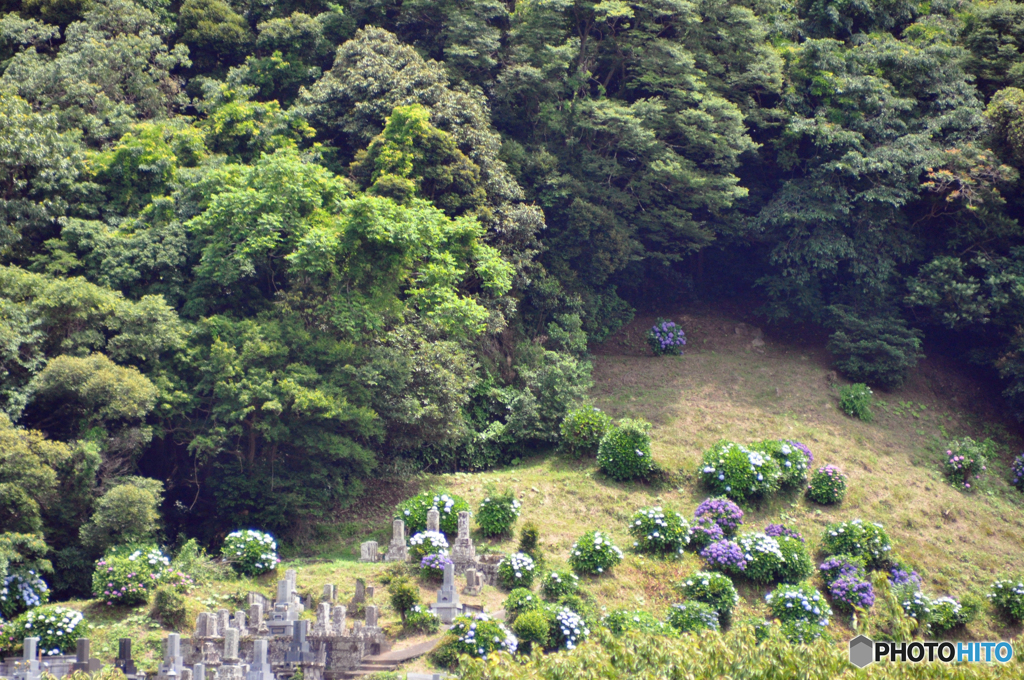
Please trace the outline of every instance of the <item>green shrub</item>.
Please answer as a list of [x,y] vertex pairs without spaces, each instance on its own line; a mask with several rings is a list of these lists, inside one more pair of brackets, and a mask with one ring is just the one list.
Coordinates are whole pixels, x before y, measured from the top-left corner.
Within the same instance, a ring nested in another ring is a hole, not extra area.
[[630,631],[634,631],[650,635],[660,635],[673,636],[677,635],[677,631],[646,610],[638,610],[616,609],[601,618],[600,624],[617,636]]
[[163,496],[163,485],[159,481],[141,477],[126,477],[118,480],[117,485],[105,492],[97,502],[95,512],[87,523],[82,526],[79,532],[83,544],[99,552],[104,552],[115,545],[144,544],[155,540],[160,529],[160,516],[159,509]]
[[865,422],[870,422],[874,419],[871,407],[873,403],[873,392],[868,386],[862,383],[856,383],[843,386],[840,390],[840,409],[849,416],[857,418]]
[[680,632],[695,632],[707,629],[718,630],[720,626],[718,613],[707,603],[692,601],[672,605],[668,615],[668,624],[674,629]]
[[898,316],[885,314],[863,318],[856,315],[850,306],[834,305],[827,308],[831,315],[828,324],[836,330],[830,337],[826,348],[838,358],[834,366],[851,379],[868,382],[890,389],[901,386],[909,371],[923,356],[921,349],[920,331],[908,327],[906,321]]
[[58,605],[46,605],[29,610],[3,626],[0,633],[0,652],[20,655],[23,649],[23,641],[25,637],[34,636],[39,638],[38,652],[45,657],[74,651],[77,638],[88,637],[89,627],[81,612]]
[[521,645],[521,652],[528,653],[534,645],[542,649],[548,645],[550,634],[550,628],[551,622],[547,613],[541,609],[532,609],[522,613],[517,617],[512,625],[512,630]]
[[875,523],[866,523],[859,519],[850,521],[828,524],[822,536],[821,549],[826,555],[837,555],[844,554],[863,558],[868,568],[884,568],[889,562],[889,554],[891,550],[891,542],[882,525]]
[[403,625],[406,630],[417,633],[424,634],[432,634],[438,632],[440,625],[440,621],[438,617],[435,613],[416,604],[414,605],[405,613]]
[[992,441],[978,442],[966,436],[963,440],[955,440],[948,443],[943,471],[948,481],[958,488],[965,490],[971,490],[971,481],[985,471],[988,458],[992,455],[994,445]]
[[841,503],[845,495],[847,486],[846,477],[837,466],[829,464],[821,467],[813,473],[808,489],[808,495],[810,499],[820,504],[829,505]]
[[277,547],[276,542],[271,534],[255,530],[241,530],[230,533],[224,543],[221,553],[224,558],[229,561],[236,572],[243,575],[254,576],[269,572],[275,569],[280,560],[277,555]]
[[436,508],[440,515],[440,531],[448,536],[458,535],[458,512],[470,511],[470,505],[463,499],[441,488],[421,493],[398,504],[395,509],[394,519],[400,519],[405,522],[406,530],[409,535],[425,531],[427,526],[427,513],[432,508]]
[[713,493],[726,496],[740,502],[750,499],[765,497],[779,490],[781,482],[781,473],[776,460],[764,452],[752,450],[733,442],[719,441],[702,455],[701,479]]
[[49,598],[50,592],[48,586],[37,574],[35,570],[20,570],[9,574],[0,581],[0,619],[11,619],[23,612],[46,603]]
[[748,533],[739,536],[735,539],[746,559],[744,574],[747,578],[759,583],[769,583],[778,580],[780,567],[783,563],[783,557],[777,539],[761,533]]
[[529,590],[524,588],[516,588],[511,591],[503,604],[503,608],[506,613],[507,620],[514,621],[516,617],[526,611],[543,608],[543,603],[540,598]]
[[777,580],[782,583],[796,584],[810,577],[814,572],[814,566],[806,544],[798,539],[788,536],[775,536],[783,558],[782,564],[777,568]]
[[765,452],[774,459],[780,470],[780,486],[787,488],[802,487],[806,482],[807,471],[810,463],[808,452],[791,442],[779,440],[764,440],[750,446],[751,449]]
[[634,547],[637,552],[659,554],[671,553],[682,554],[690,539],[690,528],[688,523],[679,512],[664,512],[660,506],[638,510],[631,518],[628,531],[634,539]]
[[707,604],[715,610],[723,620],[728,619],[739,600],[737,591],[731,579],[723,574],[715,572],[698,571],[683,581],[679,582],[676,587],[681,596],[686,600],[701,602]]
[[794,620],[782,622],[780,626],[780,632],[782,636],[792,643],[808,644],[826,635],[826,627],[810,620]]
[[1001,579],[993,583],[988,597],[997,610],[1011,620],[1017,622],[1024,622],[1024,579],[1011,580],[1007,579]]
[[596,455],[600,443],[602,439],[612,427],[612,418],[595,407],[588,406],[570,410],[562,421],[560,428],[561,438],[561,449],[573,457],[578,458]]
[[222,563],[211,558],[195,539],[189,539],[181,547],[172,560],[171,565],[172,569],[176,569],[189,577],[196,583],[207,583],[213,580],[222,579],[227,575],[229,568]]
[[160,585],[164,572],[168,570],[170,561],[160,550],[154,547],[128,547],[120,549],[114,548],[102,559],[97,562],[93,575],[92,590],[94,596],[109,605],[135,605],[147,602],[150,591]]
[[921,630],[925,630],[931,621],[932,600],[919,589],[919,585],[915,582],[908,582],[892,587],[892,592],[906,615],[914,619]]
[[185,626],[187,615],[186,601],[184,596],[173,587],[165,585],[157,588],[154,595],[153,614],[166,628],[181,630]]
[[599,531],[590,531],[581,536],[573,545],[570,552],[569,563],[574,572],[591,575],[601,574],[609,570],[619,563],[623,557],[621,550],[612,543],[610,536]]
[[940,597],[932,601],[929,629],[932,633],[944,633],[956,628],[965,626],[975,619],[980,609],[980,602],[972,598],[966,598],[962,604],[952,597]]
[[410,536],[408,543],[410,559],[414,564],[420,562],[422,558],[428,555],[447,555],[449,546],[445,536],[442,532],[424,531]]
[[617,481],[646,480],[657,470],[651,456],[650,445],[650,422],[638,419],[623,419],[602,438],[599,446],[597,459],[600,469],[612,479]]
[[399,615],[404,625],[407,613],[420,602],[420,595],[418,587],[414,586],[404,579],[394,579],[387,587],[391,606]]
[[808,584],[781,584],[765,597],[773,617],[781,622],[806,621],[817,625],[823,628],[828,626],[832,612],[824,598],[815,588]]
[[537,564],[543,562],[542,553],[538,545],[539,539],[539,529],[534,523],[528,522],[520,529],[520,539],[517,551],[531,556]]
[[567,595],[576,595],[579,591],[579,577],[570,571],[560,570],[555,570],[546,574],[542,581],[541,588],[544,597],[549,600],[554,601]]
[[499,564],[497,577],[498,583],[502,588],[509,590],[521,588],[528,589],[532,586],[535,570],[535,565],[531,557],[523,553],[515,553],[503,559]]
[[482,501],[477,514],[476,520],[483,536],[494,537],[510,535],[516,522],[519,518],[521,505],[511,489],[507,489],[499,494],[489,491],[487,497]]

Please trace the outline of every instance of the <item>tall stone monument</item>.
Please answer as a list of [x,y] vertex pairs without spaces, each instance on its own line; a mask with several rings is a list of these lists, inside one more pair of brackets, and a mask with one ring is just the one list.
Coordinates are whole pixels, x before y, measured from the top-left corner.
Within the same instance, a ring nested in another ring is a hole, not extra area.
[[451,559],[455,566],[457,572],[462,573],[469,568],[475,567],[476,563],[476,557],[474,545],[470,537],[470,512],[463,511],[458,513],[458,535],[454,544],[451,550]]
[[183,663],[180,645],[180,635],[176,633],[171,633],[164,641],[164,656],[157,673],[157,678],[161,680],[168,678],[180,678],[183,667]]
[[38,649],[39,637],[28,637],[23,639],[23,658],[20,666],[13,675],[13,680],[39,680],[40,676],[40,664],[38,660]]
[[253,654],[253,663],[249,666],[249,670],[245,676],[245,680],[276,680],[267,658],[268,652],[268,641],[265,639],[259,639],[254,641]]
[[118,655],[113,665],[118,669],[130,680],[136,678],[138,674],[132,655],[132,644],[130,638],[120,638],[118,645]]
[[72,667],[72,671],[80,671],[88,673],[93,673],[100,670],[103,666],[102,662],[98,659],[92,658],[90,653],[91,645],[91,641],[85,638],[81,638],[76,641],[76,660]]
[[409,557],[408,549],[406,545],[405,530],[405,524],[403,520],[395,519],[393,522],[393,535],[385,557],[385,562],[404,562],[408,561]]
[[426,531],[431,532],[440,532],[440,513],[436,507],[433,507],[428,510],[426,520]]
[[454,569],[452,563],[447,563],[444,569],[442,586],[437,592],[437,602],[431,605],[430,609],[435,613],[443,624],[448,625],[452,623],[454,619],[462,613],[462,609],[457,592],[454,585]]

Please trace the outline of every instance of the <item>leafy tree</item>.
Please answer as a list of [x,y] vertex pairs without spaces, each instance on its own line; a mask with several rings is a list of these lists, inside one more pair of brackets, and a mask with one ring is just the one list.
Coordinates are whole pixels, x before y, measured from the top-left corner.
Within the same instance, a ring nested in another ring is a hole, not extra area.
[[242,63],[245,55],[254,41],[254,37],[245,19],[234,10],[230,4],[221,0],[184,0],[179,11],[178,26],[181,41],[188,46],[195,69],[201,72],[213,71]]
[[972,3],[966,13],[963,31],[963,43],[968,51],[967,70],[977,78],[979,90],[991,97],[997,90],[1007,87],[1024,87],[1024,8],[1018,3],[1002,0],[990,3]]
[[37,533],[42,530],[42,509],[55,499],[54,493],[57,488],[57,470],[70,455],[69,449],[65,444],[47,439],[41,432],[14,427],[6,415],[0,413],[0,532]]
[[113,546],[153,542],[159,530],[160,514],[158,508],[162,501],[163,484],[155,480],[138,477],[127,477],[116,480],[116,484],[103,494],[97,502],[95,512],[89,521],[81,527],[82,544],[101,555]]

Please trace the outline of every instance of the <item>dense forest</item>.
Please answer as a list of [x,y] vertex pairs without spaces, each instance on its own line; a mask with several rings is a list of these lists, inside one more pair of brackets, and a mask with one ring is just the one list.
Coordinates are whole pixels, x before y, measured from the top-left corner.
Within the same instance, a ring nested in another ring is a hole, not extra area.
[[502,464],[555,440],[562,416],[583,399],[590,382],[589,347],[629,321],[636,308],[731,296],[760,300],[762,314],[826,328],[839,371],[881,389],[898,387],[922,356],[925,337],[946,344],[1003,379],[1007,408],[1024,417],[1024,237],[1019,167],[1024,166],[1024,3],[888,0],[413,0],[318,2],[243,0],[0,0],[0,562],[31,563],[47,550],[57,568],[57,595],[86,591],[92,562],[109,545],[112,516],[162,511],[168,534],[216,541],[243,521],[294,539],[359,496],[368,477],[421,470],[475,470]]

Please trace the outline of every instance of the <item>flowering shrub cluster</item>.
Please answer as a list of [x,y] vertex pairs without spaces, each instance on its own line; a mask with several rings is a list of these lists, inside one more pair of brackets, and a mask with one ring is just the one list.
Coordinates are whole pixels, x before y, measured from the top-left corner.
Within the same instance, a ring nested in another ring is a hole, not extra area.
[[967,436],[962,440],[951,441],[948,445],[944,467],[944,473],[950,483],[958,488],[965,490],[971,490],[971,481],[986,470],[987,456],[991,454],[991,441],[977,442]]
[[569,563],[574,572],[585,574],[601,574],[617,565],[623,559],[623,553],[612,541],[610,536],[600,531],[589,531],[582,536],[573,544],[569,558]]
[[871,583],[853,575],[847,575],[838,578],[830,584],[829,589],[833,604],[838,610],[846,612],[853,612],[855,608],[868,609],[874,604],[875,597]]
[[[97,561],[93,575],[92,590],[93,595],[110,606],[117,605],[132,605],[144,603],[148,600],[148,592],[163,583],[164,576],[168,574],[170,561],[160,550],[154,547],[133,548],[129,547],[113,548],[103,559]],[[180,581],[186,578],[179,572],[173,572]]]
[[520,515],[521,509],[521,503],[515,498],[513,490],[509,489],[500,494],[491,494],[482,501],[477,514],[476,521],[484,535],[490,537],[503,536],[511,534],[514,526]]
[[649,553],[674,553],[681,554],[690,541],[690,526],[679,512],[666,512],[659,506],[639,510],[632,517],[629,527],[629,533],[635,539],[634,547],[638,552]]
[[424,634],[429,634],[436,633],[440,627],[440,621],[437,615],[428,609],[424,609],[419,605],[414,605],[406,614],[404,626],[408,630]]
[[966,600],[962,603],[951,597],[943,596],[932,601],[931,616],[929,628],[932,633],[943,633],[968,624],[976,617],[979,607],[977,603]]
[[842,577],[854,577],[862,579],[866,579],[865,570],[865,563],[863,557],[841,554],[828,557],[819,567],[822,578],[826,586],[830,586],[833,582]]
[[677,585],[678,590],[684,599],[705,603],[717,612],[720,618],[727,619],[738,602],[739,596],[731,579],[723,574],[715,572],[698,571]]
[[780,524],[770,524],[766,526],[764,533],[769,536],[776,537],[780,537],[784,536],[793,538],[801,542],[804,542],[804,540],[799,532]]
[[394,514],[394,519],[400,519],[405,522],[406,530],[410,535],[427,530],[427,513],[432,508],[436,508],[440,515],[440,532],[450,536],[457,535],[458,527],[458,512],[470,511],[469,505],[464,499],[441,489],[421,493],[397,505]]
[[700,554],[707,564],[709,569],[740,576],[745,571],[747,564],[742,548],[735,542],[730,540],[719,540],[706,547]]
[[926,628],[930,620],[932,603],[929,597],[918,588],[913,582],[893,588],[893,592],[906,615],[914,619],[922,630]]
[[0,586],[0,618],[10,619],[23,612],[46,603],[49,597],[49,590],[47,584],[38,576],[34,570],[28,570],[23,572],[16,572],[6,576]]
[[506,589],[524,588],[529,589],[532,585],[534,577],[535,563],[531,557],[523,553],[515,553],[501,560],[498,567],[498,581],[500,586]]
[[425,580],[436,581],[443,579],[444,570],[447,565],[452,563],[446,553],[442,552],[440,553],[433,553],[424,555],[420,560],[420,574]]
[[752,446],[752,448],[766,452],[776,460],[780,470],[780,482],[782,486],[787,488],[800,487],[806,482],[807,471],[813,458],[808,448],[802,444],[785,440],[765,440]]
[[743,521],[743,512],[736,503],[724,497],[707,498],[695,509],[695,519],[691,531],[691,547],[699,551],[711,544],[728,536],[732,536]]
[[776,571],[775,580],[779,582],[795,584],[811,576],[814,571],[814,566],[809,552],[804,542],[800,539],[786,535],[774,537],[782,555],[782,562]]
[[921,578],[915,570],[908,571],[904,568],[900,566],[896,566],[889,569],[888,580],[891,586],[904,585],[908,583],[915,583],[919,587],[921,583]]
[[560,426],[561,440],[561,448],[573,457],[578,458],[596,455],[601,440],[612,427],[612,419],[606,414],[596,407],[588,406],[568,411]]
[[727,496],[737,501],[767,496],[775,492],[780,488],[781,474],[778,464],[773,457],[762,451],[752,450],[734,442],[720,441],[703,454],[703,460],[700,474],[705,485],[714,493]]
[[536,595],[526,588],[516,588],[511,591],[503,604],[503,608],[506,613],[507,620],[513,620],[520,614],[527,611],[544,608],[544,604]]
[[655,355],[681,355],[686,342],[685,333],[675,322],[658,319],[648,333],[648,341]]
[[784,559],[777,540],[762,533],[750,533],[739,536],[735,541],[743,552],[746,563],[744,574],[753,581],[761,583],[769,583],[775,581]]
[[672,605],[668,615],[668,624],[677,631],[684,632],[695,632],[707,629],[718,630],[720,626],[718,613],[709,605],[702,602],[691,601]]
[[847,554],[864,558],[866,566],[874,568],[886,567],[891,549],[891,542],[882,525],[877,523],[866,523],[859,519],[855,520],[827,525],[822,538],[822,550],[829,555]]
[[12,653],[21,653],[24,637],[39,637],[38,650],[43,656],[53,656],[75,650],[77,638],[88,637],[88,627],[81,612],[61,606],[51,605],[35,608],[22,614],[14,620],[4,625],[0,634],[0,651]]
[[648,478],[658,469],[651,458],[650,443],[650,434],[651,424],[646,421],[638,419],[623,419],[604,436],[599,445],[597,459],[600,469],[609,477],[617,481],[628,481]]
[[280,561],[276,551],[277,547],[274,539],[270,534],[255,530],[239,530],[228,535],[222,548],[222,556],[229,561],[236,572],[243,575],[254,576],[272,571]]
[[576,595],[579,591],[579,578],[573,573],[569,571],[562,571],[556,570],[547,574],[542,581],[541,588],[544,597],[553,601],[568,595]]
[[779,586],[765,597],[773,617],[783,623],[783,633],[792,640],[807,642],[820,636],[828,625],[832,612],[819,592],[809,585],[805,584],[797,585],[785,584]]
[[1024,492],[1024,453],[1015,458],[1011,466],[1010,475],[1011,484],[1019,490]]
[[478,614],[473,617],[458,617],[449,630],[447,644],[451,646],[449,651],[455,654],[466,654],[473,657],[486,659],[491,652],[500,651],[515,653],[518,645],[518,641],[511,631],[501,623],[491,620],[486,614]]
[[874,419],[871,407],[874,398],[872,390],[866,385],[862,383],[857,383],[844,386],[840,389],[840,407],[842,411],[851,417],[855,417],[865,422],[870,422]]
[[582,617],[571,609],[567,607],[563,607],[556,613],[554,623],[551,630],[550,643],[551,648],[571,650],[589,636],[590,632]]
[[426,531],[417,533],[409,538],[409,551],[410,555],[413,560],[420,560],[427,555],[436,554],[447,555],[449,545],[444,535],[439,532]]
[[847,478],[836,465],[826,464],[813,473],[808,489],[808,497],[819,504],[828,505],[841,503],[845,496],[847,485]]
[[629,631],[635,631],[650,635],[664,635],[673,636],[677,634],[675,630],[649,612],[641,610],[616,609],[601,618],[599,623],[617,636]]
[[1002,613],[1013,621],[1024,622],[1024,580],[1013,580],[1001,579],[994,583],[988,596],[993,605]]

